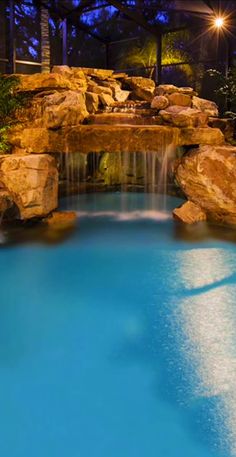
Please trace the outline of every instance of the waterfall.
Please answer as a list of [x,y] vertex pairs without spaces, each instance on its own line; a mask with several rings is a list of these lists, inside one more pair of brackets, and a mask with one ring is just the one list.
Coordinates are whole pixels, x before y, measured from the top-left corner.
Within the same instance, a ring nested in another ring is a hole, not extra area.
[[68,154],[62,154],[60,158],[61,180],[66,183],[64,187],[67,194],[84,192],[90,189],[96,191],[99,187],[103,190],[120,190],[124,192],[131,191],[140,191],[161,194],[163,198],[163,209],[165,206],[165,197],[168,192],[170,185],[170,181],[168,177],[168,173],[171,161],[176,157],[176,148],[174,143],[169,145],[161,147],[159,152],[113,153],[96,153],[84,154],[80,153]]
[[[104,109],[100,113],[93,115],[90,120],[92,124],[103,125],[101,133],[108,142],[110,125],[117,125],[119,129],[121,125],[131,126],[138,125],[138,129],[134,129],[134,137],[131,142],[131,152],[112,152],[108,146],[109,152],[90,153],[86,154],[80,153],[65,154],[62,177],[66,182],[67,193],[88,191],[88,189],[95,191],[100,190],[140,191],[163,195],[159,199],[162,203],[163,208],[165,208],[165,199],[170,187],[170,181],[168,175],[170,163],[176,156],[176,150],[178,129],[165,128],[155,131],[155,126],[158,122],[155,110],[151,109],[150,104],[146,102],[129,100]],[[147,147],[143,152],[135,151],[135,135],[137,135],[137,148],[139,134],[147,139]],[[124,128],[124,138],[118,139],[118,151],[122,146],[122,142],[126,141]],[[151,146],[152,132],[149,126],[153,126],[153,151]],[[124,150],[130,149],[126,143]],[[111,146],[113,140],[111,131]],[[99,130],[95,130],[97,136]],[[160,137],[156,140],[158,133]],[[106,143],[103,148],[106,150]]]

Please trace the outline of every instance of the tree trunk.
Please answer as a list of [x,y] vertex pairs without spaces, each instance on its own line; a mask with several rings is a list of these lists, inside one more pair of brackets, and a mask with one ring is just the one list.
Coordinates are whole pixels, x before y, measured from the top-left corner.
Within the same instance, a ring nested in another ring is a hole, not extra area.
[[48,9],[47,9],[41,5],[41,55],[41,59],[42,65],[41,70],[43,73],[50,72],[50,45],[49,24],[49,13]]

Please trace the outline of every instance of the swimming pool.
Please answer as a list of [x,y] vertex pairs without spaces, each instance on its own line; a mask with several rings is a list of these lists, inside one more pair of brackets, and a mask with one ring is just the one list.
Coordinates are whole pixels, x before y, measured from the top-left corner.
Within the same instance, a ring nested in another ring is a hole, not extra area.
[[236,246],[234,233],[231,229],[208,228],[203,224],[186,228],[172,220],[170,210],[179,202],[167,196],[167,212],[160,211],[160,202],[156,194],[114,194],[86,194],[63,201],[62,206],[79,212],[76,230],[61,243],[46,244],[38,237],[34,240],[3,245],[8,234],[3,234],[1,251],[0,366],[0,456],[8,457],[225,457],[236,454]]

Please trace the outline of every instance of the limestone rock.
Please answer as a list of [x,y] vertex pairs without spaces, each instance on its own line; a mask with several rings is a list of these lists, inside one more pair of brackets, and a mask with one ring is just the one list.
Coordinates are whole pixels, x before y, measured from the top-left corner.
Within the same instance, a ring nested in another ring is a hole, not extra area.
[[59,152],[67,152],[66,147],[64,136],[64,130],[51,130],[44,127],[40,127],[36,128],[26,128],[19,130],[17,129],[12,131],[9,137],[9,140],[13,147],[13,153],[16,154],[20,153],[35,154],[39,154]]
[[73,211],[55,211],[47,217],[48,218],[43,219],[43,223],[47,225],[55,230],[63,230],[72,228],[75,226],[77,219],[77,213]]
[[219,113],[218,108],[215,102],[204,99],[194,96],[193,95],[192,103],[192,107],[195,109],[201,110],[202,111],[208,115],[208,116],[217,117],[219,116]]
[[93,81],[89,81],[88,83],[88,87],[87,88],[89,92],[92,92],[98,94],[107,94],[111,96],[112,96],[112,89],[110,87],[100,86]]
[[79,70],[81,71],[86,75],[99,78],[99,79],[103,79],[105,80],[109,78],[113,75],[114,71],[113,70],[105,69],[99,69],[83,67],[71,67],[72,70]]
[[208,127],[202,128],[187,128],[181,129],[171,126],[161,125],[134,125],[80,125],[66,129],[50,130],[46,128],[25,128],[19,132],[17,130],[12,133],[10,137],[10,141],[13,147],[13,153],[34,153],[38,154],[47,153],[67,153],[80,152],[84,153],[93,152],[142,152],[147,151],[154,152],[158,152],[166,145],[173,144],[177,146],[207,144],[221,144],[225,141],[221,130]]
[[160,152],[165,145],[178,144],[178,129],[162,126],[121,125],[81,125],[70,130],[66,136],[67,148],[72,152],[83,152],[81,153],[98,152],[121,153],[130,152]]
[[25,75],[19,75],[20,80],[20,84],[18,90],[18,91],[23,92],[38,92],[55,89],[58,90],[77,90],[81,89],[86,90],[87,86],[86,80],[83,78],[75,80],[70,80],[67,74],[55,73],[37,73],[39,74]]
[[99,98],[98,94],[97,94],[90,92],[86,92],[85,95],[87,111],[92,114],[94,113],[98,110],[99,102]]
[[114,100],[111,95],[103,93],[99,94],[99,99],[101,103],[104,107],[108,106],[108,107],[113,105],[114,104]]
[[12,207],[14,203],[12,198],[8,191],[5,189],[0,189],[0,212],[1,216],[4,215],[5,212]]
[[164,84],[156,87],[155,91],[155,95],[165,95],[175,93],[185,94],[191,96],[196,95],[196,93],[193,88],[189,87],[178,87],[174,85],[168,84]]
[[148,78],[140,77],[129,77],[124,79],[124,83],[130,87],[133,91],[134,95],[135,96],[140,99],[146,100],[151,102],[152,99],[154,94],[155,86],[155,82],[152,80]]
[[169,103],[169,101],[167,97],[163,96],[159,95],[161,96],[155,96],[152,101],[151,104],[151,108],[154,109],[158,110],[162,110],[168,107]]
[[173,94],[168,95],[169,104],[172,105],[176,105],[186,107],[191,107],[192,100],[190,96],[183,93],[177,92],[171,93]]
[[54,129],[66,126],[76,125],[82,122],[89,114],[86,107],[85,98],[83,93],[67,90],[69,91],[57,92],[51,95],[46,96],[42,99],[41,106],[41,115],[42,117],[37,120],[37,125],[41,127],[46,127],[50,129]]
[[73,73],[73,71],[69,66],[65,65],[60,65],[62,66],[53,66],[52,71],[52,73],[58,73],[69,78],[72,77]]
[[195,128],[184,128],[180,130],[179,145],[198,145],[202,144],[213,145],[219,145],[223,143],[224,143],[224,136],[220,129],[216,128],[204,127],[199,127]]
[[174,218],[185,223],[189,224],[198,223],[196,222],[206,221],[206,213],[197,205],[191,201],[186,201],[181,207],[174,209],[173,214]]
[[236,147],[224,145],[222,146],[202,146],[189,152],[187,155],[183,156],[176,170],[176,178],[181,188],[187,197],[194,203],[199,206],[206,213],[208,218],[223,223],[232,224],[236,224]]
[[131,92],[126,90],[122,90],[120,87],[116,87],[114,90],[114,94],[113,94],[115,101],[120,102],[125,102],[129,97]]
[[112,77],[117,80],[121,80],[127,78],[128,76],[128,74],[120,72],[121,73],[113,73]]
[[26,156],[4,155],[0,157],[0,178],[2,183],[11,197],[12,200],[19,210],[19,219],[27,219],[45,216],[57,207],[58,203],[58,174],[55,162],[52,156],[42,155],[28,155]]
[[203,126],[207,124],[208,118],[207,114],[203,113],[202,111],[186,107],[174,105],[170,106],[164,110],[161,110],[159,114],[161,115],[164,121],[172,124],[178,127],[198,127]]

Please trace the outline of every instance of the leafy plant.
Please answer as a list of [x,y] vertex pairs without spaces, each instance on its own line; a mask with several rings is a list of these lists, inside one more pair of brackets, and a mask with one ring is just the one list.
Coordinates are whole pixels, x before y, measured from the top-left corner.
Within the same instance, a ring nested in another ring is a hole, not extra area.
[[214,78],[216,86],[215,93],[226,101],[226,110],[224,113],[225,117],[236,118],[236,68],[229,69],[228,75],[225,75],[219,71],[214,69],[211,69],[207,72],[210,77]]
[[0,75],[0,152],[7,152],[10,147],[8,140],[8,130],[13,123],[17,122],[16,117],[16,112],[27,103],[28,97],[23,93],[17,92],[17,88],[19,84],[19,78],[14,75],[12,76]]
[[[131,47],[130,47],[129,51],[125,51],[125,53],[121,53],[120,58],[120,67],[132,66],[135,67],[143,67],[149,70],[148,75],[150,77],[152,77],[156,63],[156,40],[152,37],[145,40],[144,44],[139,43]],[[188,60],[188,55],[185,49],[184,43],[188,41],[188,36],[187,32],[181,32],[175,32],[168,34],[163,37],[162,64],[168,65],[173,64],[178,64],[184,61]],[[191,75],[191,69],[190,65],[185,65],[185,71]]]

